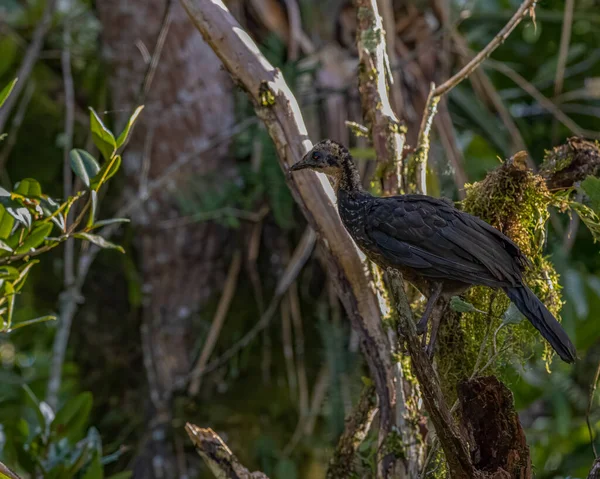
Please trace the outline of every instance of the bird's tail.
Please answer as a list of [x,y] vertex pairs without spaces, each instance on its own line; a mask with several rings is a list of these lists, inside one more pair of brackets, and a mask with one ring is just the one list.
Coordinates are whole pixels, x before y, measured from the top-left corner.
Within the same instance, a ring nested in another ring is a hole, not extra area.
[[566,332],[552,314],[528,287],[524,285],[519,287],[503,288],[507,295],[520,311],[542,335],[546,339],[564,362],[573,363],[576,358],[576,351]]

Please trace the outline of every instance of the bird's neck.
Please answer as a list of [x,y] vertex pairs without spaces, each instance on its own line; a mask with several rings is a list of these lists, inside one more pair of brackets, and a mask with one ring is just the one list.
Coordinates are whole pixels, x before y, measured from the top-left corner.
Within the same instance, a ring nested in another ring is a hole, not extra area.
[[341,168],[340,168],[336,178],[336,190],[342,190],[348,193],[361,192],[363,190],[359,173],[357,168],[349,152],[345,151],[342,155],[341,160]]

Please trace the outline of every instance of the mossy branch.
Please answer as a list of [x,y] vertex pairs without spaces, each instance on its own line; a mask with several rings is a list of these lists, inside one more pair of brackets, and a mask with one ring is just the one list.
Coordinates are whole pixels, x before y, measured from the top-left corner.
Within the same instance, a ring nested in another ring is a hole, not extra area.
[[375,390],[374,386],[368,386],[363,389],[359,401],[354,410],[346,420],[345,428],[339,440],[333,456],[330,462],[326,478],[329,479],[345,479],[354,476],[355,472],[354,462],[357,450],[369,431],[372,421],[377,411]]
[[378,160],[382,166],[382,188],[385,194],[395,194],[402,186],[402,155],[405,142],[405,128],[396,116],[392,108],[388,93],[388,87],[391,82],[389,62],[386,50],[385,34],[381,17],[379,13],[376,0],[355,0],[355,5],[357,12],[357,45],[359,56],[359,89],[364,119],[366,124],[369,129]]

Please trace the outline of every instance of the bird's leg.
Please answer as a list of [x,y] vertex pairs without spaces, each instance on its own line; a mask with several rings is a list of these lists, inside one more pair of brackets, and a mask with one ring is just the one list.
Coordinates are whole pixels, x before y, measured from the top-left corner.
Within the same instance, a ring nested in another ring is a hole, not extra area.
[[448,303],[444,301],[444,304],[438,304],[439,307],[432,313],[432,321],[430,337],[429,342],[426,348],[426,353],[430,359],[433,359],[436,339],[440,324]]
[[421,318],[416,326],[417,332],[419,334],[425,334],[427,330],[428,321],[430,316],[441,293],[444,285],[440,282],[434,283],[434,284],[427,302],[425,310]]

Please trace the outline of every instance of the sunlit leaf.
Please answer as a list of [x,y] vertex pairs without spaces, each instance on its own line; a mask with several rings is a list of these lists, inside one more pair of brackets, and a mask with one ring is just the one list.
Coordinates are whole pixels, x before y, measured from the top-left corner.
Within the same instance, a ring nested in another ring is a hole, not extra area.
[[73,149],[70,153],[70,164],[73,171],[84,183],[88,188],[92,180],[100,170],[100,166],[93,156],[84,150],[78,149]]
[[50,234],[53,228],[53,223],[43,223],[34,227],[31,232],[26,238],[22,245],[16,249],[16,254],[24,254],[30,252],[42,244],[47,236]]
[[30,260],[30,261],[19,267],[19,276],[15,279],[14,284],[15,289],[17,292],[21,290],[24,285],[28,275],[32,267],[38,263],[39,263],[39,260]]
[[30,178],[26,178],[18,182],[15,186],[15,192],[21,195],[28,197],[40,197],[42,193],[41,185],[37,180]]
[[7,85],[0,91],[0,109],[12,91],[18,80],[18,78],[16,78]]
[[13,250],[9,245],[4,242],[5,241],[0,240],[0,249],[10,252],[14,251]]
[[120,167],[121,163],[121,155],[115,155],[110,161],[106,162],[91,183],[91,189],[97,190],[109,179],[116,174]]
[[25,226],[30,230],[32,219],[31,214],[28,209],[24,207],[19,203],[12,199],[10,192],[5,189],[0,187],[0,202],[4,207],[7,213],[13,217],[16,220]]
[[14,280],[18,278],[20,274],[19,270],[16,268],[12,266],[6,265],[2,265],[4,266],[0,266],[0,279],[5,280]]
[[51,433],[58,437],[68,437],[72,439],[78,438],[86,423],[92,407],[92,394],[88,392],[84,392],[68,400],[64,405],[57,413],[50,427]]
[[40,205],[42,209],[42,214],[46,217],[50,217],[53,222],[59,227],[61,231],[65,231],[65,221],[64,217],[60,211],[61,205],[57,202],[51,198],[47,196],[42,196],[40,199]]
[[126,251],[120,246],[110,242],[98,235],[87,233],[77,233],[72,236],[77,238],[89,241],[98,246],[105,249],[115,249],[123,253]]
[[94,110],[90,106],[90,125],[93,141],[106,160],[110,160],[114,154],[117,148],[116,141],[112,132],[107,128]]
[[7,239],[11,235],[14,225],[15,221],[13,217],[7,213],[3,205],[0,205],[0,239]]
[[83,479],[103,479],[104,476],[102,464],[99,456],[96,452],[92,461],[88,466],[82,478]]
[[129,119],[125,128],[116,140],[117,148],[121,148],[127,142],[132,131],[134,125],[139,115],[145,106],[141,105],[136,109]]

